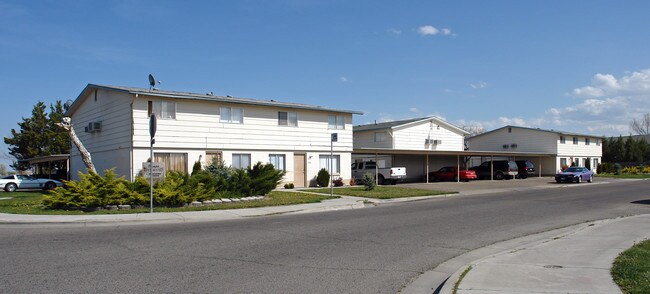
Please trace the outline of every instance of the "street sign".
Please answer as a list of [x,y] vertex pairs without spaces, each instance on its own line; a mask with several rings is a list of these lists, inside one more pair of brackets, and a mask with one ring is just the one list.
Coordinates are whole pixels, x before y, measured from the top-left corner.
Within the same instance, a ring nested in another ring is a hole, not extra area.
[[331,136],[331,142],[337,142],[338,140],[338,133],[332,133]]
[[155,114],[152,113],[150,117],[149,124],[149,129],[150,137],[153,139],[155,136],[156,131],[157,127],[157,120]]

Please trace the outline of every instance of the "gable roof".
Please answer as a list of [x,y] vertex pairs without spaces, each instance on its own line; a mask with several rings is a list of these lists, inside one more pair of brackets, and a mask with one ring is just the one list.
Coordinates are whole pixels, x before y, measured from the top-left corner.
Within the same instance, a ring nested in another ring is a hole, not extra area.
[[601,136],[592,135],[576,133],[572,132],[566,132],[557,130],[549,129],[534,128],[517,126],[508,125],[500,128],[470,137],[469,139],[482,136],[488,134],[499,131],[503,129],[510,128],[514,128],[518,129],[535,131],[552,133],[561,135],[576,136],[587,137],[596,138],[600,138]]
[[132,87],[92,84],[88,84],[79,95],[64,115],[69,116],[79,107],[85,98],[89,96],[90,92],[95,89],[101,89],[126,93],[134,95],[142,95],[178,99],[198,100],[229,103],[265,106],[270,106],[284,108],[300,109],[322,111],[334,112],[352,114],[363,114],[363,112],[351,110],[346,110],[330,108],[319,106],[296,103],[285,102],[281,102],[273,100],[262,100],[246,98],[239,98],[228,96],[222,96],[210,94],[202,94],[186,92],[173,91]]
[[415,118],[396,121],[385,122],[381,123],[377,123],[362,125],[358,125],[353,127],[353,132],[357,132],[374,130],[389,129],[402,128],[406,127],[423,122],[428,121],[435,121],[437,124],[446,126],[449,130],[455,131],[462,134],[468,134],[470,133],[449,123],[439,118],[434,116],[429,117]]

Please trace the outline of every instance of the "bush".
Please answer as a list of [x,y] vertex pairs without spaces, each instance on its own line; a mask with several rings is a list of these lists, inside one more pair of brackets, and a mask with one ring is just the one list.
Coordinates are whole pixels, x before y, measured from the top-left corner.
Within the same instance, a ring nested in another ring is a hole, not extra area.
[[285,189],[294,189],[295,187],[293,183],[286,183],[284,186]]
[[376,183],[375,179],[373,175],[369,173],[365,173],[363,177],[363,185],[365,186],[365,190],[368,191],[374,190],[376,187]]
[[270,192],[278,186],[285,174],[286,171],[276,170],[272,164],[262,164],[261,162],[257,162],[253,167],[247,169],[248,174],[251,180],[251,189],[250,194],[245,196],[256,195],[265,195]]
[[342,178],[338,177],[339,178],[334,179],[332,182],[335,187],[339,187],[344,185]]
[[230,177],[230,181],[228,185],[228,191],[232,192],[237,197],[243,197],[251,195],[251,188],[252,182],[250,177],[246,169],[234,169],[231,173]]
[[622,168],[621,164],[617,163],[616,162],[613,166],[613,173],[617,175],[620,175],[622,170]]
[[190,196],[186,188],[189,177],[184,173],[173,171],[168,171],[164,179],[164,180],[154,185],[154,201],[156,205],[171,206],[181,206],[194,200]]
[[328,171],[324,168],[320,169],[317,175],[316,180],[317,185],[321,187],[328,187],[329,185],[330,179],[330,175]]
[[629,166],[622,169],[622,173],[629,174],[637,174],[641,172],[641,168],[637,166]]
[[193,175],[201,171],[202,169],[200,161],[196,161],[193,166],[192,172],[191,175]]
[[90,172],[86,174],[79,173],[80,181],[64,181],[64,187],[59,187],[49,191],[49,195],[45,196],[42,203],[46,209],[86,209],[90,210],[107,205],[119,205],[123,204],[142,205],[146,203],[147,198],[143,192],[148,189],[143,188],[143,184],[142,180],[132,183],[116,175],[114,169],[107,169],[104,177],[94,173]]

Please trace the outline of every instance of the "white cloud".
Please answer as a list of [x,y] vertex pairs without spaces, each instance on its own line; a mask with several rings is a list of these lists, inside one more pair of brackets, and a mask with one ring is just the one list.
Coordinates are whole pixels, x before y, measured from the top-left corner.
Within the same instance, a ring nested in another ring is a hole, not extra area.
[[413,107],[409,109],[410,112],[414,112],[415,113],[419,112],[418,108],[414,107]]
[[470,84],[470,88],[471,87],[475,89],[478,89],[485,88],[489,85],[486,82],[480,81],[478,83],[474,84]]
[[436,28],[430,25],[425,25],[418,28],[417,31],[420,35],[426,36],[431,35],[437,35],[440,31]]
[[347,77],[343,76],[342,75],[339,79],[340,81],[345,83],[349,81]]
[[446,28],[443,28],[440,30],[441,34],[446,35],[444,36],[452,35],[452,31],[450,29]]
[[395,35],[399,35],[403,32],[401,30],[394,28],[389,28],[388,30],[387,28],[387,33]]

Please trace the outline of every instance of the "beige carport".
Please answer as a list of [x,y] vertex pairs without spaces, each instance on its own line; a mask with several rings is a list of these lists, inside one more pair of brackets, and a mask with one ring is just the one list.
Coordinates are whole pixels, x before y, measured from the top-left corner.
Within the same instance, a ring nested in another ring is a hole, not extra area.
[[[484,158],[491,161],[496,157],[498,158],[505,157],[510,158],[515,161],[517,157],[532,158],[538,158],[537,164],[538,176],[542,178],[542,158],[548,158],[555,157],[557,154],[528,152],[512,152],[490,151],[448,151],[426,150],[403,150],[379,148],[354,148],[351,154],[366,155],[375,155],[375,162],[379,156],[394,155],[418,155],[425,156],[426,160],[425,177],[426,184],[429,182],[428,175],[430,171],[429,168],[429,156],[456,156],[456,167],[459,172],[461,168],[461,157],[465,158],[478,157]],[[378,165],[376,165],[376,170],[375,179],[377,179],[378,170]],[[494,180],[494,174],[492,169],[491,174],[491,180]],[[460,181],[460,176],[458,176],[456,181]],[[407,174],[409,172],[407,168]]]

